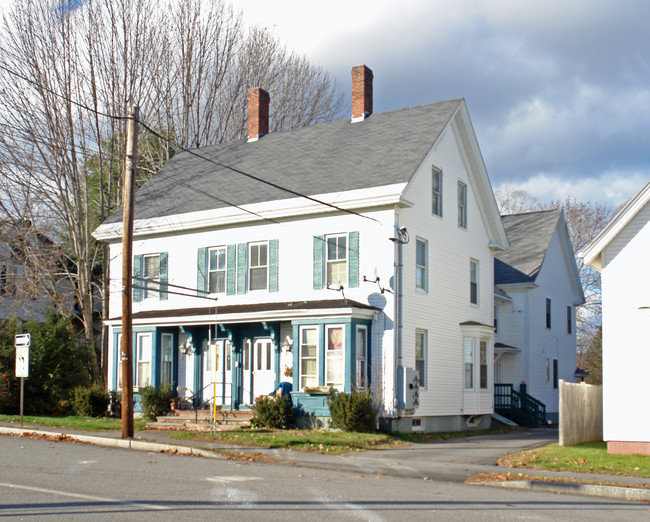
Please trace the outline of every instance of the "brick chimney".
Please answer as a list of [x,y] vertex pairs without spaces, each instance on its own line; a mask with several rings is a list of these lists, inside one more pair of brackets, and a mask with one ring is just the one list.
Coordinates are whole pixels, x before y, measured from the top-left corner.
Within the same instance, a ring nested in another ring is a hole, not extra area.
[[270,97],[268,92],[258,87],[249,89],[247,94],[248,104],[248,130],[247,137],[249,142],[256,141],[261,137],[269,132],[269,107]]
[[372,89],[373,75],[372,71],[364,65],[357,65],[352,68],[352,113],[351,122],[361,121],[372,114],[373,110],[373,93]]

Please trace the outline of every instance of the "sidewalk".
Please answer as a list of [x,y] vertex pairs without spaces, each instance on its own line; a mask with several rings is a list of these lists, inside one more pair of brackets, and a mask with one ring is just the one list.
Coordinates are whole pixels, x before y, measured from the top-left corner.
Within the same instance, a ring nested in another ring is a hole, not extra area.
[[[263,456],[259,461],[305,468],[334,470],[366,475],[383,475],[424,480],[438,480],[463,483],[472,475],[487,473],[522,475],[520,480],[507,482],[484,482],[482,485],[595,496],[650,501],[650,489],[635,487],[641,485],[650,487],[650,479],[631,477],[505,468],[496,466],[496,460],[507,454],[557,441],[557,431],[545,428],[507,434],[465,438],[434,443],[416,444],[393,449],[351,453],[340,455],[327,455],[288,450],[255,448],[186,440],[181,442],[170,439],[165,431],[139,431],[134,439],[122,439],[119,431],[94,433],[26,426],[22,428],[0,422],[0,435],[27,436],[45,436],[66,441],[73,441],[117,448],[200,456],[208,458],[232,458],[232,452],[240,452],[252,459]],[[591,485],[591,481],[621,484],[630,487]],[[568,482],[550,482],[535,480],[530,477],[542,477]],[[228,451],[228,455],[215,450]]]

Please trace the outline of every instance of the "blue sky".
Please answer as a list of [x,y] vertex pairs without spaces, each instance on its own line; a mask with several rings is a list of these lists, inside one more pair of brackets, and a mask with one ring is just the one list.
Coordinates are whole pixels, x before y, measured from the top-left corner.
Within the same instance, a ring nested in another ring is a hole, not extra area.
[[[650,176],[650,3],[646,0],[536,0],[330,0],[325,3],[296,0],[233,0],[235,8],[242,11],[246,23],[266,26],[292,49],[307,55],[311,62],[322,67],[338,79],[350,107],[350,68],[363,62],[374,71],[374,111],[380,112],[458,97],[465,97],[494,189],[508,184],[526,190],[542,201],[570,196],[617,206],[637,192]],[[0,10],[11,1],[0,0]]]

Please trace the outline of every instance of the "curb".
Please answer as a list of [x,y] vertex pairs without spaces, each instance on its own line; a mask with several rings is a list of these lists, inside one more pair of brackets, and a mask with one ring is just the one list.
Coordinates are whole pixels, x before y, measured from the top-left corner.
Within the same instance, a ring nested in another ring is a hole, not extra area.
[[55,439],[57,438],[106,447],[163,453],[169,453],[183,455],[222,459],[221,456],[213,452],[191,447],[128,439],[116,439],[108,437],[104,437],[74,434],[62,432],[18,428],[0,427],[0,434],[12,435],[37,436],[45,436]]
[[507,488],[536,491],[601,497],[650,502],[650,489],[616,486],[589,484],[581,484],[560,482],[542,481],[524,481],[509,481],[476,483],[471,485],[474,485]]

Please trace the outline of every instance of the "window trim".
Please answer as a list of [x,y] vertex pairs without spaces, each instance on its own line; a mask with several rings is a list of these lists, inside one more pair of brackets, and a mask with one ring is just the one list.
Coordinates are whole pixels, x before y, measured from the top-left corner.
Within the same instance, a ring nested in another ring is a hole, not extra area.
[[[325,275],[326,288],[332,285],[339,285],[348,286],[349,272],[349,261],[350,257],[349,253],[350,241],[348,233],[339,233],[335,234],[329,234],[325,235],[324,247]],[[335,263],[344,263],[344,269],[342,272],[345,277],[345,281],[331,282],[329,280],[329,269],[330,265]],[[330,240],[335,239],[335,252],[337,256],[335,259],[329,260],[329,254]],[[345,247],[344,249],[345,255],[344,259],[338,257],[340,247],[338,241],[341,238],[345,239]]]
[[[427,368],[428,362],[428,330],[416,328],[415,332],[414,359],[415,363],[414,365],[419,374],[418,366],[418,362],[421,362],[422,370],[423,375],[419,375],[419,387],[425,389],[427,388],[428,382]],[[418,339],[420,335],[422,339],[422,357],[418,359]]]
[[[264,291],[269,289],[269,272],[270,268],[269,259],[269,242],[267,241],[248,242],[247,255],[248,253],[247,279],[248,279],[247,283],[248,291]],[[265,269],[265,283],[264,287],[252,288],[253,280],[253,270],[260,270]],[[260,257],[259,253],[262,246],[266,247],[266,253],[265,264],[260,264],[259,261]],[[252,251],[253,248],[258,248],[258,263],[254,267],[252,263],[253,258]]]
[[489,387],[489,377],[488,354],[488,340],[482,337],[479,341],[479,390],[487,390]]
[[[160,377],[160,384],[163,385],[167,384],[171,385],[173,382],[173,368],[174,344],[173,339],[174,337],[172,333],[161,333],[161,344]],[[168,347],[170,357],[169,361],[165,361],[165,351]],[[168,365],[169,375],[169,379],[165,380],[165,366]],[[166,346],[165,340],[168,340],[168,346]]]
[[[464,391],[473,391],[475,388],[474,364],[475,354],[475,337],[463,337],[463,371]],[[468,364],[469,366],[469,380],[468,377]]]
[[559,362],[557,358],[553,358],[553,389],[558,389],[559,385]]
[[[367,361],[368,359],[368,327],[365,325],[356,325],[355,332],[356,367],[355,384],[356,391],[364,391],[368,388],[369,384]],[[359,335],[363,331],[363,344],[360,351]],[[359,374],[363,373],[363,377]]]
[[476,259],[470,257],[470,304],[475,306],[479,306],[480,298],[479,292],[480,274],[480,262]]
[[[314,325],[305,325],[299,327],[298,352],[298,359],[299,379],[298,386],[299,390],[303,390],[306,388],[313,386],[318,386],[319,382],[320,359],[319,354],[319,327]],[[313,356],[305,357],[303,355],[303,347],[308,343],[303,343],[303,331],[310,330],[314,332],[314,344],[315,352]],[[306,375],[303,371],[303,359],[314,360],[315,362],[315,374],[307,374],[307,377],[313,379],[313,384],[303,384]]]
[[459,180],[458,182],[458,227],[465,229],[467,229],[467,185]]
[[[324,382],[325,386],[333,387],[339,391],[343,391],[345,387],[345,365],[346,343],[345,324],[325,324],[324,367],[325,365]],[[340,359],[340,381],[329,380],[330,358],[332,361]],[[330,332],[339,329],[341,330],[340,349],[330,349]],[[330,357],[330,352],[332,355],[336,354],[336,357]]]
[[[134,389],[138,389],[141,387],[146,387],[152,384],[151,373],[152,375],[153,357],[153,334],[150,332],[138,332],[136,335],[135,373],[133,381],[134,383]],[[148,353],[148,360],[140,357],[141,351],[140,339],[148,338],[150,342]],[[148,375],[146,381],[141,381],[140,363],[148,363]]]
[[[432,165],[432,215],[435,215],[439,217],[443,217],[443,174],[442,170]],[[435,189],[436,183],[436,178],[437,180],[438,190]]]
[[[415,283],[416,291],[428,292],[428,241],[420,238],[416,238],[415,273]],[[418,245],[423,245],[424,264],[420,265],[418,262]],[[418,284],[418,276],[421,272],[421,285]]]
[[[222,246],[209,247],[207,250],[207,293],[213,295],[226,293],[227,289],[228,256],[228,249],[226,245],[220,245]],[[216,273],[223,272],[223,290],[219,291],[219,290],[212,291],[211,286],[211,273]],[[218,252],[223,250],[224,265],[224,269],[212,269],[211,266],[212,252],[217,251],[217,266],[218,264]]]
[[[161,283],[160,279],[161,273],[161,256],[159,252],[154,254],[144,254],[142,257],[142,295],[143,299],[159,299],[160,295]],[[155,257],[158,261],[158,272],[156,278],[149,278],[147,272],[147,259],[154,259]]]
[[552,325],[551,316],[552,311],[551,304],[551,300],[550,298],[546,298],[545,313],[545,318],[546,327],[547,329],[551,329]]

